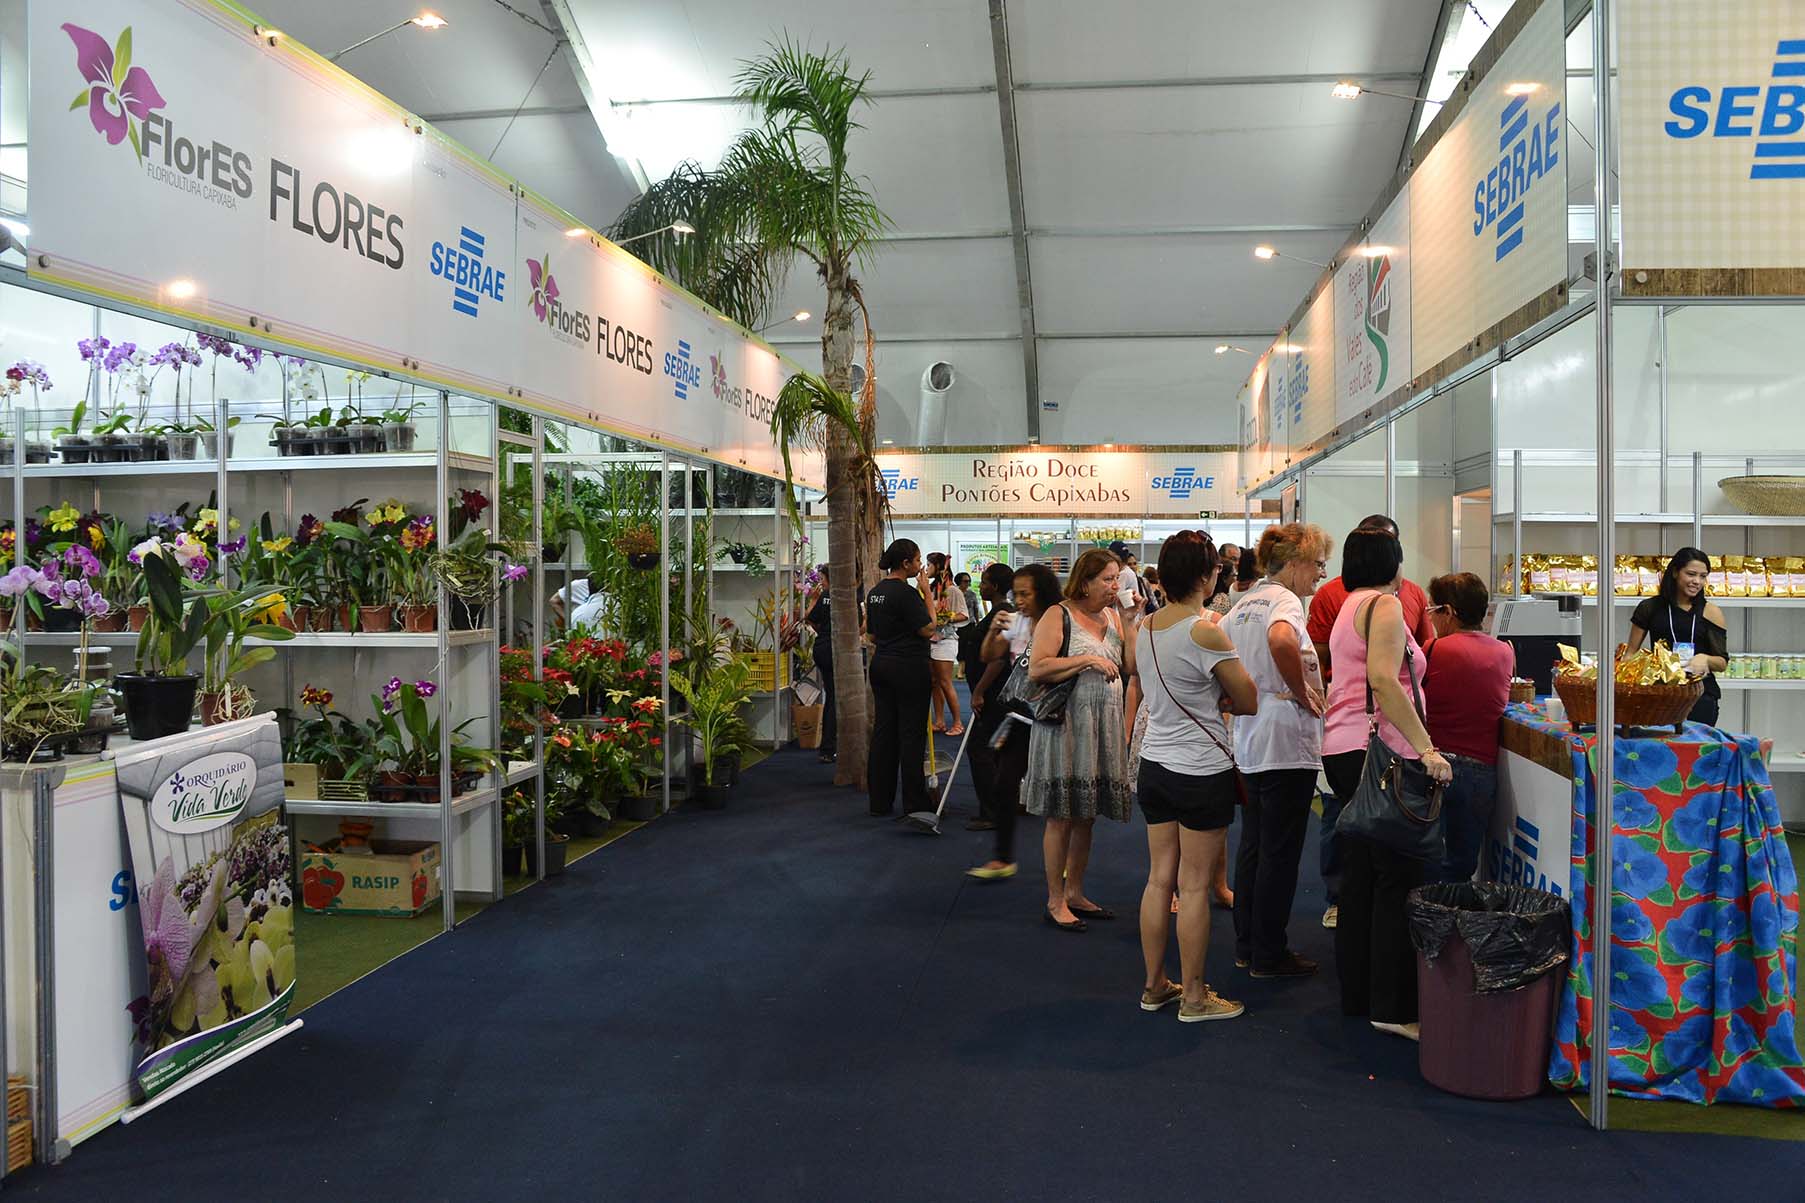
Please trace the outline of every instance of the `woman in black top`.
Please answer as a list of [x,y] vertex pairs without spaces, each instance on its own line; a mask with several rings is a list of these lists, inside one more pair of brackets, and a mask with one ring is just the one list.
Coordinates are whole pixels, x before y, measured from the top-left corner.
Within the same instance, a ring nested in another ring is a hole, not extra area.
[[1727,669],[1727,622],[1720,608],[1706,598],[1706,583],[1712,566],[1707,555],[1697,548],[1683,547],[1672,557],[1661,578],[1658,596],[1643,599],[1632,614],[1628,650],[1634,653],[1647,640],[1667,643],[1686,661],[1688,674],[1705,679],[1705,692],[1688,716],[1689,720],[1716,726],[1721,692],[1715,674]]
[[928,583],[919,547],[913,540],[897,539],[885,550],[877,565],[886,575],[866,598],[866,630],[875,647],[868,674],[874,701],[868,768],[868,803],[872,816],[892,815],[900,775],[905,813],[930,810],[924,772],[931,678],[929,643],[936,627],[924,598]]
[[817,758],[820,763],[830,763],[835,760],[837,745],[837,723],[835,707],[831,612],[829,602],[829,564],[821,564],[818,569],[820,580],[805,618],[817,635],[813,647],[813,657],[818,668],[823,691],[823,706],[822,733]]

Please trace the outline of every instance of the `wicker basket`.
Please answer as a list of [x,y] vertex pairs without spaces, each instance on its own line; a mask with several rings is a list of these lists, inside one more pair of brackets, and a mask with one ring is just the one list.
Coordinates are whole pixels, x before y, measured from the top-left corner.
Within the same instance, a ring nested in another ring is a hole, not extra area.
[[[1633,685],[1618,683],[1615,689],[1615,725],[1619,727],[1680,727],[1705,690],[1703,678],[1681,685]],[[1564,705],[1569,721],[1576,725],[1592,725],[1597,723],[1597,693],[1595,681],[1570,675],[1557,675],[1554,679],[1554,689]]]
[[1725,478],[1718,481],[1718,487],[1732,504],[1753,515],[1768,516],[1805,516],[1805,476],[1768,476],[1750,475]]
[[1512,703],[1529,703],[1535,700],[1535,686],[1533,682],[1527,681],[1512,681],[1509,687],[1508,701]]

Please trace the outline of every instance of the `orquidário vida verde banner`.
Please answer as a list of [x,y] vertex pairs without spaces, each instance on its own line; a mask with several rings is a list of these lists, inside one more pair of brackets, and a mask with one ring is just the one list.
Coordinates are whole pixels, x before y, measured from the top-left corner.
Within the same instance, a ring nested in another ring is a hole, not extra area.
[[296,957],[290,847],[280,810],[284,795],[281,740],[274,716],[269,714],[131,746],[114,759],[137,896],[148,992],[131,1006],[139,1045],[134,1081],[143,1099],[152,1099],[184,1078],[283,1027],[294,992]]

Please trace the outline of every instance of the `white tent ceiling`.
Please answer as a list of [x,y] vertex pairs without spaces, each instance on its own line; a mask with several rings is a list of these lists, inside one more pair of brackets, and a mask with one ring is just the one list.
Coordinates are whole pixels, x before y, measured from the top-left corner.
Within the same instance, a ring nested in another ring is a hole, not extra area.
[[[1106,441],[1186,442],[1234,437],[1233,399],[1251,360],[1211,351],[1221,341],[1256,350],[1282,325],[1316,274],[1306,262],[1256,262],[1250,249],[1263,241],[1304,259],[1327,260],[1395,172],[1413,114],[1410,102],[1368,97],[1351,104],[1330,99],[1329,83],[1348,78],[1406,94],[1419,92],[1445,0],[1291,0],[1279,5],[1186,0],[1015,0],[997,31],[985,0],[894,0],[853,5],[825,0],[444,0],[445,31],[404,30],[349,53],[340,64],[486,155],[542,192],[595,225],[606,225],[645,180],[690,157],[712,165],[747,116],[728,101],[738,64],[784,34],[815,47],[843,47],[857,67],[871,70],[874,97],[851,153],[894,227],[861,274],[879,338],[882,434],[908,442],[921,367],[943,358],[958,368],[950,441]],[[417,12],[409,0],[262,0],[266,17],[327,53]],[[775,314],[821,309],[818,282],[796,271]],[[1013,225],[1003,110],[1013,114],[1024,224]],[[770,331],[802,363],[813,363],[817,324]],[[1000,96],[998,40],[1014,87]],[[1036,337],[1024,344],[1024,292]]]

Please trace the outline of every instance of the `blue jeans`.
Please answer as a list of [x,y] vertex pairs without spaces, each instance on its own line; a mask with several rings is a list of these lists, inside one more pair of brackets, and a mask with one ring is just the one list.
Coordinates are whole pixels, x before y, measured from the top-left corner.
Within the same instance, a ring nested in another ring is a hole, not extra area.
[[1466,756],[1450,755],[1448,759],[1453,771],[1452,781],[1445,790],[1441,822],[1445,843],[1444,857],[1439,867],[1429,865],[1426,880],[1442,882],[1463,882],[1471,880],[1477,868],[1484,841],[1489,829],[1496,803],[1497,768]]

